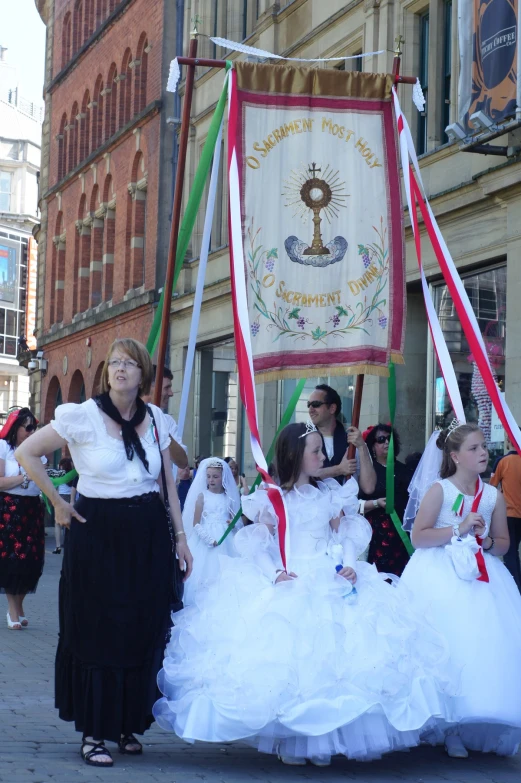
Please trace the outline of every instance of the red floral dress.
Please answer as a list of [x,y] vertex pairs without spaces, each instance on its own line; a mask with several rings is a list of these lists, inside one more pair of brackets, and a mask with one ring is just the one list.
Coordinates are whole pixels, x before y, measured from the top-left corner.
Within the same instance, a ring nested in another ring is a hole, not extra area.
[[43,505],[39,495],[21,495],[8,492],[0,492],[0,593],[23,594],[35,591],[43,570],[44,558],[44,530]]

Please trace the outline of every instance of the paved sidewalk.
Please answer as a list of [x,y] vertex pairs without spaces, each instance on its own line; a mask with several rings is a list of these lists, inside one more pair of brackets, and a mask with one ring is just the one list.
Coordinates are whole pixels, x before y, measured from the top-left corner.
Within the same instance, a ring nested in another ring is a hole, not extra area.
[[46,540],[46,567],[36,595],[28,597],[25,608],[31,627],[20,632],[8,631],[5,621],[6,602],[3,596],[0,600],[0,783],[93,783],[99,781],[114,783],[230,783],[305,781],[376,783],[394,783],[401,780],[421,783],[521,783],[521,755],[508,759],[473,754],[468,761],[451,761],[440,748],[419,748],[407,753],[397,753],[378,762],[363,764],[336,757],[329,769],[318,769],[311,766],[296,768],[284,767],[275,759],[238,746],[187,745],[154,726],[145,736],[145,753],[133,760],[114,752],[115,765],[112,769],[102,770],[84,765],[79,756],[79,738],[72,726],[59,720],[53,706],[53,664],[57,630],[57,587],[62,557],[50,554],[55,544],[51,530]]

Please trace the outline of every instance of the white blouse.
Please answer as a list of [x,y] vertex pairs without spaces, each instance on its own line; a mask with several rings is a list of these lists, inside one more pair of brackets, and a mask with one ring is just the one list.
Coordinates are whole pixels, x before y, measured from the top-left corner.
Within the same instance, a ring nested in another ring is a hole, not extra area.
[[[19,475],[23,472],[14,456],[14,450],[5,439],[0,439],[0,459],[5,461],[5,468],[4,477],[14,477]],[[9,490],[3,490],[5,493],[26,496],[36,496],[40,495],[40,488],[32,481],[30,481],[28,487],[24,489],[19,485]],[[43,464],[47,464],[47,459],[44,455],[41,460]]]
[[[92,498],[124,498],[159,491],[157,480],[161,471],[160,454],[152,423],[141,440],[149,465],[149,473],[140,459],[135,453],[132,460],[127,459],[123,441],[108,434],[102,414],[95,401],[91,399],[81,404],[67,403],[56,408],[55,417],[51,424],[55,431],[67,442],[79,479],[77,489],[80,495]],[[161,451],[168,448],[170,440],[168,424],[161,409],[151,404],[157,426]]]

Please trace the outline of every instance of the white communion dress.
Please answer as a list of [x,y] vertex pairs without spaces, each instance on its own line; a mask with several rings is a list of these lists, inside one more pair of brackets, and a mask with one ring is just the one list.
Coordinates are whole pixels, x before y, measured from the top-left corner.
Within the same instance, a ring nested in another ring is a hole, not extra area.
[[[463,579],[457,575],[450,553],[444,546],[417,549],[404,571],[397,593],[403,588],[414,594],[416,603],[438,631],[444,635],[449,645],[451,667],[460,671],[461,682],[453,706],[453,724],[458,724],[457,731],[467,749],[509,755],[516,753],[521,736],[521,598],[513,578],[497,556],[483,553],[490,582]],[[462,517],[456,518],[453,509],[459,491],[449,479],[439,481],[443,489],[443,504],[434,528],[451,527],[471,511],[473,497],[465,496]],[[497,489],[485,484],[478,510],[486,522],[488,532],[497,498]]]
[[214,493],[207,489],[202,492],[204,505],[200,523],[194,526],[189,536],[188,543],[194,559],[193,571],[190,577],[186,582],[183,600],[184,605],[188,606],[194,602],[196,593],[201,590],[205,592],[220,572],[219,559],[222,554],[230,556],[236,555],[234,544],[234,532],[230,533],[217,550],[213,545],[213,541],[218,542],[226,530],[234,515],[228,495],[224,492]]
[[[378,758],[384,753],[417,745],[423,732],[447,717],[445,704],[454,687],[447,681],[447,651],[443,638],[435,633],[373,566],[356,560],[368,545],[372,532],[367,521],[356,513],[358,487],[354,478],[341,487],[334,479],[285,492],[291,544],[287,570],[298,574],[295,580],[273,584],[281,561],[276,540],[276,517],[265,489],[243,499],[243,513],[256,522],[238,532],[234,541],[240,557],[220,557],[220,573],[208,590],[197,592],[195,604],[178,613],[158,683],[164,697],[155,703],[154,714],[159,725],[188,741],[224,742],[242,740],[263,752],[310,758],[342,754],[361,761]],[[340,556],[330,557],[334,543],[344,564],[357,568],[356,592],[334,569]],[[338,532],[332,532],[330,521],[344,512]]]

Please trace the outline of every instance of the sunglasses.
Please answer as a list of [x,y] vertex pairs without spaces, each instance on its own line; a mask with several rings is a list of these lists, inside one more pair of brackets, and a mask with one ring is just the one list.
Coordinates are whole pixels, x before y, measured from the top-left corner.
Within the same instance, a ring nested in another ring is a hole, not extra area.
[[326,405],[328,403],[321,401],[309,401],[311,402],[307,402],[307,409],[312,408],[317,409],[321,407],[322,405]]
[[375,440],[375,442],[381,445],[387,442],[388,444],[390,441],[390,435],[381,435],[383,436],[378,436]]
[[32,424],[30,424],[24,427],[24,428],[27,433],[30,433],[35,431],[36,429],[36,425]]

